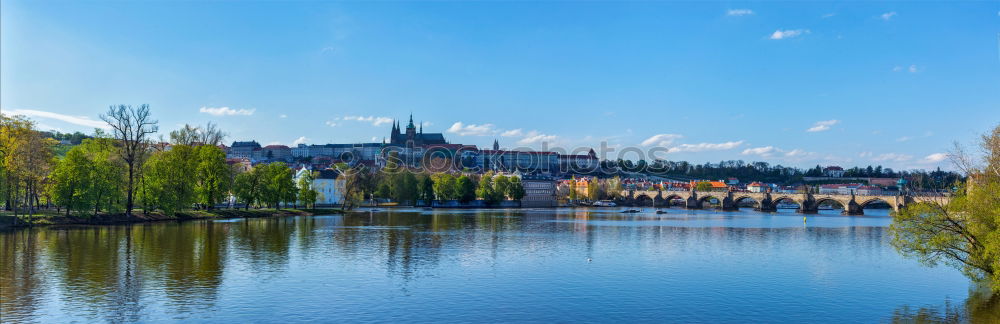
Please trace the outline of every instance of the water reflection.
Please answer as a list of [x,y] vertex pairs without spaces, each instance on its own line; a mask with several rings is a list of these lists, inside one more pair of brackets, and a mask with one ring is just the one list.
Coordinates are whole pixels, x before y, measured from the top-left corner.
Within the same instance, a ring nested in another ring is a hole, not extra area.
[[[745,321],[769,314],[796,313],[803,320],[860,321],[889,319],[906,323],[934,318],[946,323],[955,316],[980,319],[996,310],[996,297],[954,294],[954,283],[965,282],[956,271],[924,268],[900,257],[887,245],[887,217],[812,216],[805,225],[798,214],[669,210],[668,214],[623,214],[613,210],[581,210],[397,211],[313,217],[266,218],[99,227],[41,228],[0,233],[0,300],[0,316],[6,321],[62,321],[76,319],[127,322],[158,320],[238,320],[287,315],[299,320],[393,319],[457,320],[426,306],[447,303],[467,316],[490,316],[501,321],[590,319],[701,321]],[[338,313],[316,304],[334,302],[356,310]],[[616,310],[595,307],[608,298],[616,299]],[[953,307],[941,297],[964,299],[966,307]],[[926,280],[932,283],[906,286],[908,280]],[[666,304],[649,300],[672,300]]]

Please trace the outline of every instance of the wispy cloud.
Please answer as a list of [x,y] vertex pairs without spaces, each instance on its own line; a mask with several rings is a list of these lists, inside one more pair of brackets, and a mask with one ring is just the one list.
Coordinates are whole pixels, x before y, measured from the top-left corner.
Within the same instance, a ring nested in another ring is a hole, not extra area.
[[519,140],[517,144],[525,145],[529,145],[547,142],[551,142],[556,140],[557,136],[553,135],[549,135],[540,133],[536,131],[531,131],[524,135],[526,136]]
[[333,121],[327,121],[324,123],[328,126],[332,127],[336,127],[338,124],[337,122]]
[[522,129],[514,129],[512,130],[508,130],[501,133],[500,136],[507,137],[519,137],[524,136],[524,133]]
[[199,110],[200,113],[204,113],[209,114],[215,116],[234,116],[238,115],[247,116],[253,115],[256,109],[233,109],[229,107],[206,107],[202,106]]
[[82,126],[106,129],[110,128],[105,122],[98,120],[91,119],[85,116],[74,116],[63,114],[46,111],[26,109],[12,109],[8,110],[4,109],[7,114],[12,115],[22,115],[26,117],[51,119]]
[[780,29],[772,33],[769,37],[772,40],[779,40],[791,38],[800,36],[811,32],[807,29],[780,30]]
[[660,146],[664,147],[671,146],[675,140],[682,138],[684,136],[677,134],[657,134],[641,142],[641,145],[646,146]]
[[284,118],[282,119],[289,117],[285,114],[281,114],[280,113],[279,118]]
[[827,120],[825,121],[819,121],[817,122],[811,127],[806,130],[808,132],[818,132],[830,130],[833,125],[839,124],[839,120]]
[[922,161],[926,163],[935,163],[943,161],[949,158],[948,154],[944,153],[933,153],[923,158]]
[[304,136],[301,136],[295,140],[292,144],[297,146],[297,145],[306,143],[309,139]]
[[822,14],[821,18],[828,18],[833,17],[837,14],[835,13],[828,13],[823,15]]
[[446,130],[447,132],[456,134],[462,136],[487,136],[491,135],[495,133],[494,125],[489,123],[485,124],[478,125],[474,124],[470,124],[466,125],[461,122],[455,122],[451,127]]
[[880,15],[880,18],[883,20],[888,21],[890,20],[898,14],[894,11],[890,12],[887,12]]
[[908,141],[912,139],[912,137],[908,136],[903,136],[901,137],[896,139],[897,142],[904,142]]
[[372,126],[379,126],[385,124],[393,123],[393,119],[388,117],[374,116],[345,116],[342,120],[354,121],[367,122],[372,124]]
[[728,9],[726,13],[727,16],[740,16],[753,15],[754,13],[755,12],[750,9]]
[[669,148],[667,152],[669,153],[684,152],[698,152],[707,151],[726,150],[733,149],[742,145],[744,141],[730,141],[732,142],[716,143],[709,143],[687,144],[681,144],[677,146]]
[[772,157],[774,154],[782,152],[782,150],[772,146],[767,146],[763,147],[749,148],[742,151],[742,155],[757,155],[763,157]]

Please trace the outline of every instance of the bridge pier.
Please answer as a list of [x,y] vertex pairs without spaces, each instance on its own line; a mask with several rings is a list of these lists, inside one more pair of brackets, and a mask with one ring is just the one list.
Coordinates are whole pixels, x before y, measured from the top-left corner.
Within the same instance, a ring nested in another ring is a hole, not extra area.
[[702,209],[702,201],[694,196],[692,196],[687,199],[686,204],[686,208],[689,209]]
[[735,201],[734,202],[731,193],[729,196],[723,199],[721,203],[722,205],[722,210],[725,211],[737,211],[740,209],[739,208]]
[[856,203],[853,198],[851,199],[847,206],[844,206],[844,209],[842,213],[844,215],[851,215],[853,216],[864,215],[864,212],[862,206]]

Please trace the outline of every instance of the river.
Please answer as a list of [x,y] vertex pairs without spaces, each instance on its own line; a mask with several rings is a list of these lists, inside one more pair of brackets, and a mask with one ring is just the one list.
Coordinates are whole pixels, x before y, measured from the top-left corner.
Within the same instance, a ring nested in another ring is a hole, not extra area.
[[664,215],[647,208],[639,214],[622,214],[619,208],[599,209],[477,210],[395,210],[323,216],[168,222],[115,226],[47,227],[0,232],[0,318],[4,322],[110,321],[115,322],[245,322],[264,319],[283,322],[403,321],[410,322],[700,322],[723,323],[766,322],[885,322],[930,314],[929,319],[961,312],[971,302],[969,281],[959,271],[946,267],[929,268],[902,257],[890,246],[887,210],[867,210],[868,216],[842,216],[831,210],[806,218],[791,211],[761,213],[746,209],[732,212],[670,209]]

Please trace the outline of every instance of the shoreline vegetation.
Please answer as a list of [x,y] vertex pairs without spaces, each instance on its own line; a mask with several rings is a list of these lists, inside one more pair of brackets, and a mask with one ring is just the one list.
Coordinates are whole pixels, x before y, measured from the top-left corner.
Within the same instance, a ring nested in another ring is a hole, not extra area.
[[304,208],[300,209],[292,208],[276,209],[266,208],[248,210],[240,209],[188,210],[180,211],[170,215],[157,211],[146,213],[138,210],[130,217],[123,213],[88,215],[83,217],[69,216],[58,212],[36,214],[30,219],[24,215],[13,216],[9,213],[0,214],[0,230],[14,228],[27,228],[37,226],[68,225],[114,225],[171,221],[179,221],[213,219],[257,218],[299,216],[307,216],[333,214],[343,214],[344,210],[337,208]]

